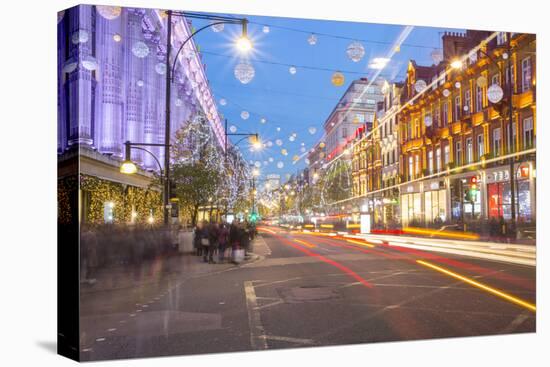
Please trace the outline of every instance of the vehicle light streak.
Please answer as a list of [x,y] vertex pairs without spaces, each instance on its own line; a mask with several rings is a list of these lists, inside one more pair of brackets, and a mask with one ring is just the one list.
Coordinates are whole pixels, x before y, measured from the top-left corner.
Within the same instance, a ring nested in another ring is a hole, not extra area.
[[475,233],[469,232],[464,232],[445,230],[433,230],[421,228],[411,227],[407,227],[403,229],[403,233],[410,234],[416,234],[425,235],[446,237],[458,239],[462,239],[475,240],[479,239],[479,235]]
[[416,262],[422,265],[462,281],[499,297],[521,306],[530,310],[536,313],[536,306],[528,302],[511,295],[492,287],[488,286],[466,277],[425,261],[421,260],[417,260]]
[[366,246],[371,248],[376,247],[372,244],[360,241],[348,239],[346,239],[346,241],[352,243],[357,244],[362,246]]
[[308,242],[296,239],[294,241],[303,245],[307,247],[312,248],[317,247],[317,246]]

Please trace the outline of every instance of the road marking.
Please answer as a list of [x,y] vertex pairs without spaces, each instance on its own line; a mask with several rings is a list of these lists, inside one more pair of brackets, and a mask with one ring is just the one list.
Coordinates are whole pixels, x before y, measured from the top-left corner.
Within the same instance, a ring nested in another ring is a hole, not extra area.
[[521,324],[529,318],[529,314],[525,311],[517,316],[507,327],[503,329],[501,333],[506,334],[506,333],[510,333],[517,329]]
[[110,328],[106,331],[111,332],[113,332],[117,330],[116,328]]
[[262,350],[268,348],[265,336],[265,331],[261,321],[259,310],[257,308],[258,306],[255,292],[254,287],[251,281],[245,281],[244,286],[249,325],[250,333],[250,338],[251,348],[254,350]]
[[86,348],[81,350],[83,351],[81,352],[91,352],[92,350],[92,348]]
[[316,343],[313,340],[309,339],[296,338],[281,336],[270,335],[266,335],[262,337],[270,340],[282,341],[292,343],[301,344],[312,345]]
[[422,260],[415,261],[420,264],[442,273],[465,282],[473,286],[486,291],[492,294],[516,304],[526,308],[536,313],[536,306],[526,301],[506,293],[497,289],[478,282],[476,281],[438,266]]
[[311,248],[318,247],[316,245],[309,243],[308,242],[296,239],[294,241],[305,246],[309,248]]
[[366,247],[374,248],[375,246],[371,244],[368,243],[355,240],[347,239],[346,242],[348,242],[356,244],[363,246],[368,246]]
[[284,303],[284,301],[280,299],[279,300],[260,306],[256,306],[255,310],[259,310],[270,307],[280,304]]
[[96,341],[97,342],[102,342],[106,340],[106,338],[102,337],[101,338],[97,338]]
[[129,314],[130,317],[134,317],[137,315],[134,313]]

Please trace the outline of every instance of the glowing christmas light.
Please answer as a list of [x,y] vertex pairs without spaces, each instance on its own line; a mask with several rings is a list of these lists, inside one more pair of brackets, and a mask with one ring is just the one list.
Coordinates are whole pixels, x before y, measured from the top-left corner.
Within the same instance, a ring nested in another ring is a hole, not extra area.
[[355,41],[351,43],[347,47],[346,51],[347,55],[353,62],[357,62],[361,60],[365,54],[365,50],[363,45],[359,42]]
[[223,98],[222,97],[219,101],[219,103],[221,106],[225,106],[227,103],[227,101]]
[[419,93],[425,90],[427,86],[426,82],[424,80],[420,79],[418,80],[417,80],[414,86],[417,93]]
[[315,45],[317,42],[317,36],[315,34],[311,34],[308,38],[307,40],[310,45]]
[[236,65],[234,71],[234,75],[242,84],[246,84],[250,82],[254,77],[255,75],[255,71],[251,64],[247,62],[243,62]]
[[283,145],[283,141],[281,139],[277,139],[275,142],[275,143],[277,146],[281,146]]
[[266,34],[270,32],[270,28],[267,26],[263,26],[262,30],[264,34],[265,33]]
[[120,34],[116,33],[113,36],[113,40],[118,43],[119,42],[123,39],[122,38]]
[[237,127],[235,125],[231,125],[229,129],[231,133],[235,133],[237,131]]
[[242,111],[240,115],[240,116],[243,120],[247,120],[249,117],[249,112],[247,111]]
[[280,161],[277,163],[277,168],[282,169],[284,167],[284,163]]
[[260,121],[263,125],[264,124],[267,122],[266,118],[261,118]]
[[334,86],[339,87],[343,85],[345,81],[345,79],[344,75],[340,72],[336,72],[332,75],[331,80],[331,82]]
[[281,154],[285,156],[288,155],[288,151],[287,150],[283,148],[281,151]]
[[297,70],[295,66],[291,66],[289,69],[289,73],[293,75],[296,74]]
[[76,30],[72,35],[71,39],[73,44],[85,43],[88,41],[89,37],[88,32],[85,30]]
[[161,62],[160,62],[155,65],[155,71],[160,75],[164,75],[166,72],[166,64]]
[[148,56],[149,52],[149,48],[145,43],[141,41],[137,41],[132,47],[132,52],[136,57],[140,58],[144,58]]
[[315,127],[311,126],[308,130],[311,135],[314,135],[316,133],[317,129]]
[[122,9],[120,6],[104,6],[96,5],[96,9],[99,14],[104,18],[108,20],[112,20],[117,18],[121,15]]

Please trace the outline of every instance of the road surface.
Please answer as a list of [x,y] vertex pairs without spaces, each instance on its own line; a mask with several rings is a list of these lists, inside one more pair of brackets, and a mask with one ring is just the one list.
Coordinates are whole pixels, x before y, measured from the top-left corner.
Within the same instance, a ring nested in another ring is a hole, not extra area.
[[253,249],[261,258],[240,267],[218,264],[205,264],[209,271],[190,277],[170,277],[165,281],[132,289],[96,292],[96,306],[83,304],[81,356],[83,360],[93,360],[242,351],[332,345],[532,332],[536,330],[535,289],[535,267],[447,254],[288,231],[273,227],[262,227]]

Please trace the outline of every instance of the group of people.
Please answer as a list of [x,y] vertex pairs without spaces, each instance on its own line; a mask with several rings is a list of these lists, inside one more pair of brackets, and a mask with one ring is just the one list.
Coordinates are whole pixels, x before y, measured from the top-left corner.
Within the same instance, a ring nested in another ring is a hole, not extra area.
[[243,249],[246,252],[250,252],[250,244],[256,233],[254,225],[245,221],[243,222],[234,221],[230,224],[225,222],[209,222],[204,221],[198,223],[194,229],[194,233],[193,242],[196,256],[202,256],[204,262],[215,263],[214,257],[217,253],[218,258],[218,262],[222,263],[226,261],[227,253],[230,249],[230,256],[229,261],[233,261],[237,250]]

